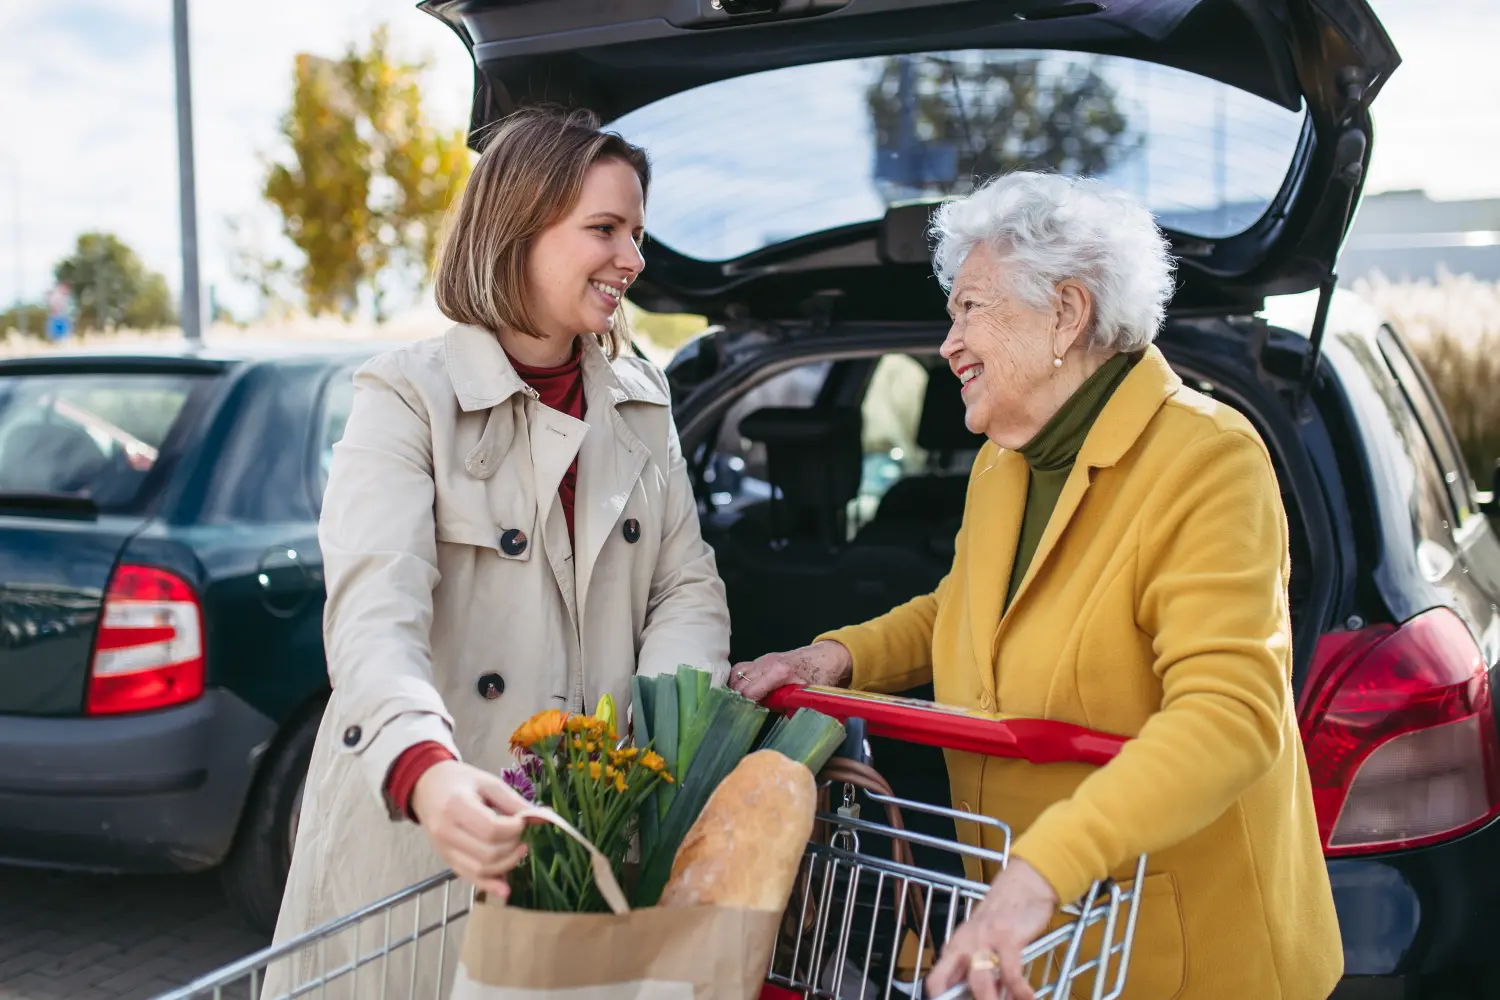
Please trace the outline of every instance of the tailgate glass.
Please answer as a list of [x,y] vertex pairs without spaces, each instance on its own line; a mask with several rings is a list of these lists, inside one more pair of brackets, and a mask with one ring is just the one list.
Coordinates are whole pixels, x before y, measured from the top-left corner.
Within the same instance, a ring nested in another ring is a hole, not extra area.
[[136,502],[196,386],[206,381],[204,376],[173,373],[117,372],[0,375],[0,493],[51,493],[90,497],[102,511],[126,511]]
[[1066,52],[968,50],[845,60],[785,68],[712,83],[659,101],[619,118],[611,127],[648,150],[654,165],[647,224],[652,238],[691,258],[726,260],[806,234],[881,218],[891,203],[965,194],[979,180],[1007,170],[1036,169],[1100,177],[1141,197],[1166,229],[1215,239],[1243,232],[1263,216],[1290,171],[1306,116],[1196,74],[1136,60]]

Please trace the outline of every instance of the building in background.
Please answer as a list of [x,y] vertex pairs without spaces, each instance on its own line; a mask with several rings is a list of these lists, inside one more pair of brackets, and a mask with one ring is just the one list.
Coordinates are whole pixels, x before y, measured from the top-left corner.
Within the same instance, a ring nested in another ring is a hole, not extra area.
[[1378,272],[1393,281],[1436,279],[1442,270],[1455,275],[1467,274],[1484,281],[1500,281],[1500,198],[1446,201],[1433,200],[1420,190],[1397,190],[1364,197],[1339,259],[1340,278],[1346,284]]

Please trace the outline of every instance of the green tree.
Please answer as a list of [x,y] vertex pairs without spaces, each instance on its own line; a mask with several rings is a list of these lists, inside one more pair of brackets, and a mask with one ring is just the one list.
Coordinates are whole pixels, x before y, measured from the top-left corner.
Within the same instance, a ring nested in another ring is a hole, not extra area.
[[177,322],[171,294],[162,275],[148,270],[133,250],[111,233],[92,232],[80,235],[73,254],[54,265],[54,278],[70,287],[76,307],[75,324],[79,330],[106,330],[118,327],[147,328],[172,325]]
[[[291,159],[270,165],[262,193],[282,216],[284,234],[302,251],[303,263],[294,272],[310,314],[336,312],[349,316],[357,309],[361,287],[370,293],[377,320],[386,318],[385,297],[392,285],[426,286],[444,212],[467,178],[470,162],[463,130],[441,131],[429,121],[421,104],[420,79],[426,64],[400,61],[390,52],[387,28],[380,27],[363,48],[351,46],[342,58],[331,60],[303,54],[296,59],[292,103],[280,126]],[[260,261],[264,287],[286,269],[272,262]]]
[[878,149],[898,156],[901,149],[952,147],[956,167],[949,176],[925,177],[919,186],[940,195],[965,190],[977,179],[1020,169],[1039,169],[1083,175],[1100,173],[1135,148],[1127,136],[1128,123],[1111,84],[1089,65],[990,53],[959,53],[886,57],[865,93]]

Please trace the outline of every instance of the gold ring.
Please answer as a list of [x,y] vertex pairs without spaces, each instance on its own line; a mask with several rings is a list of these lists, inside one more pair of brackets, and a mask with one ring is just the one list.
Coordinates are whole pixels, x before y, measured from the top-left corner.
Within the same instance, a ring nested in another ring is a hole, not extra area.
[[970,965],[971,969],[990,971],[996,969],[999,964],[999,957],[993,949],[987,949],[970,955]]

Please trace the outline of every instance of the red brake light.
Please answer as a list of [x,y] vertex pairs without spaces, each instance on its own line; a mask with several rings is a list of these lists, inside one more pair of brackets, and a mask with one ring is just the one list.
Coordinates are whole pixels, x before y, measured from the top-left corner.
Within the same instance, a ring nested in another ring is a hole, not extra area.
[[162,569],[122,564],[113,574],[104,600],[86,698],[86,712],[93,715],[126,713],[167,707],[196,699],[204,691],[205,673],[201,606],[191,586],[179,576]]
[[1418,615],[1398,628],[1384,626],[1327,636],[1319,644],[1303,704],[1302,729],[1322,843],[1329,856],[1408,848],[1456,836],[1500,815],[1500,751],[1487,667],[1471,633],[1453,611],[1443,607]]

